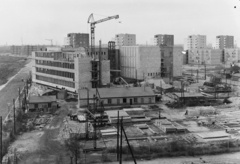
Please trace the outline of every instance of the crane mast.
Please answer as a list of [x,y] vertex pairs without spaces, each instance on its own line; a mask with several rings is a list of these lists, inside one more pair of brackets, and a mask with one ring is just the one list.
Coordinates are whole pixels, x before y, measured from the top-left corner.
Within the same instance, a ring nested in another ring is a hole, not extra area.
[[113,19],[118,19],[119,17],[119,15],[110,16],[106,18],[96,21],[94,21],[94,19],[93,14],[91,14],[88,19],[88,23],[90,23],[91,39],[91,55],[95,54],[94,53],[95,45],[95,25],[99,23],[100,23]]

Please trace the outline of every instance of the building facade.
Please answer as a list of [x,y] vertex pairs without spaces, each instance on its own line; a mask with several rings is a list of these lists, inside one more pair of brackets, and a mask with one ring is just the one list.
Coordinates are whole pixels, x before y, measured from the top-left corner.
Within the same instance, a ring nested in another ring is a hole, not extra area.
[[88,46],[89,48],[89,34],[85,33],[71,33],[67,34],[67,39],[66,37],[65,42],[68,46],[69,45],[74,48],[83,47],[87,48]]
[[222,61],[223,62],[227,64],[231,64],[239,62],[240,59],[239,58],[238,49],[234,48],[229,49],[231,48],[226,49],[228,48],[226,48],[222,51],[224,51]]
[[115,42],[111,41],[109,42],[108,43],[108,59],[110,62],[110,69],[111,77],[111,81],[117,77],[120,76],[121,69],[120,66],[120,53],[119,49],[116,49],[116,47]]
[[233,48],[234,48],[234,36],[222,35],[218,35],[220,36],[216,36],[216,49]]
[[160,74],[160,60],[161,62],[160,47],[158,46],[124,46],[120,47],[120,54],[121,72],[121,76],[128,78],[137,79],[145,79],[146,77],[150,77],[155,76]]
[[184,44],[186,44],[184,49],[186,50],[195,49],[199,49],[204,48],[202,49],[206,48],[206,35],[192,35],[188,36],[188,37],[185,42],[187,42]]
[[10,48],[10,53],[16,55],[20,55],[31,56],[33,51],[47,51],[47,47],[48,47],[50,46],[40,45],[21,45],[23,46],[16,45],[12,45]]
[[170,46],[174,46],[174,35],[160,34],[156,35],[154,35],[154,44],[159,46],[161,45]]
[[183,53],[182,55],[183,47],[181,46],[160,46],[161,56],[161,77],[167,77],[171,78],[172,77],[181,76],[182,74],[183,55]]
[[[136,105],[151,104],[155,103],[155,95],[153,91],[150,87],[132,87],[124,88],[126,87],[122,87],[120,88],[100,88],[99,87],[98,92],[101,97],[101,101],[102,101],[105,107],[110,106],[123,106]],[[94,105],[94,95],[97,95],[96,90],[97,89],[91,89],[89,90],[83,89],[78,91],[79,102],[79,107],[87,107],[88,101],[89,100],[89,103],[90,107]],[[88,99],[87,95],[89,95],[89,99]]]
[[188,63],[186,64],[201,64],[199,65],[205,64],[209,65],[214,64],[220,64],[224,61],[223,60],[224,51],[220,49],[211,49],[205,48],[207,49],[194,49],[188,50]]
[[136,35],[134,34],[116,34],[115,37],[115,42],[116,46],[135,46],[136,44]]
[[[102,85],[105,85],[110,82],[110,62],[107,60],[102,60],[100,65],[98,60],[93,60],[93,58],[87,54],[84,48],[81,48],[81,51],[71,52],[56,51],[51,52],[45,51],[37,51],[32,53],[33,62],[32,73],[32,78],[33,82],[50,87],[59,88],[64,88],[69,91],[73,92],[77,92],[79,88],[86,87],[91,88],[95,86],[96,79],[101,81]],[[101,73],[97,74],[98,75],[92,74],[97,67],[98,71],[101,66]]]

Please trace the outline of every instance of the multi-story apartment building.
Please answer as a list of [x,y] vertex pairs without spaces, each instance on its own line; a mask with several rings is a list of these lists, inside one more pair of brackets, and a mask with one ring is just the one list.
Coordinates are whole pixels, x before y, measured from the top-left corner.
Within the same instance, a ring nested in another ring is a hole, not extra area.
[[169,46],[173,46],[174,44],[174,35],[160,34],[156,35],[154,35],[154,44],[159,46],[162,45]]
[[220,36],[216,36],[216,49],[233,48],[234,48],[234,36],[222,35],[218,35]]
[[158,46],[124,46],[120,47],[120,54],[121,72],[121,76],[128,78],[137,79],[143,79],[147,77],[151,77],[157,75],[159,75],[161,70],[160,67],[161,58],[160,51],[160,47]]
[[74,48],[83,47],[87,48],[88,46],[89,48],[89,34],[85,33],[69,33],[67,36],[67,38],[65,38],[65,42],[68,46],[69,45]]
[[190,35],[185,41],[185,45],[184,49],[186,50],[195,49],[199,49],[204,48],[202,49],[206,48],[206,35]]
[[188,50],[188,64],[201,64],[199,65],[205,64],[209,65],[212,64],[218,64],[222,63],[223,53],[224,53],[223,50],[217,49],[212,49],[207,48],[203,49],[194,49]]
[[115,35],[115,38],[116,46],[135,46],[136,44],[136,35],[134,34],[119,34]]
[[223,50],[224,54],[223,52],[222,62],[226,64],[231,64],[239,62],[240,58],[239,59],[238,49],[234,48],[226,48]]
[[[79,51],[72,52],[56,51],[48,52],[50,51],[37,51],[32,53],[33,63],[32,72],[32,76],[33,82],[50,87],[59,88],[64,88],[72,92],[76,92],[82,87],[86,87],[91,88],[97,86],[96,82],[101,81],[101,85],[105,85],[110,82],[110,64],[109,60],[102,60],[100,64],[99,59],[93,58],[87,54],[84,48],[80,48]],[[100,73],[95,74],[100,70]]]

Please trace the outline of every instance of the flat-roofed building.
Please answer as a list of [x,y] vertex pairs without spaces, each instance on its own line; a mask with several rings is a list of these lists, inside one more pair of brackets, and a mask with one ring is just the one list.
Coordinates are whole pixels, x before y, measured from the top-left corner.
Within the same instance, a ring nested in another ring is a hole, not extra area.
[[156,34],[158,35],[154,35],[154,41],[155,45],[161,46],[160,45],[170,46],[174,46],[174,35],[162,34]]
[[216,49],[233,48],[234,48],[234,36],[222,35],[218,35],[220,36],[216,36]]
[[208,65],[213,64],[219,64],[223,62],[223,59],[224,51],[220,49],[210,49],[204,48],[206,49],[194,49],[188,50],[188,63],[191,64],[201,64],[199,65],[206,64]]
[[185,50],[196,49],[206,48],[206,35],[192,35],[188,36],[188,37],[185,42],[186,42],[185,44],[185,48],[184,48]]
[[67,38],[65,40],[65,44],[68,45],[72,46],[74,48],[83,47],[87,48],[85,47],[89,47],[89,34],[87,33],[69,33],[68,35],[67,33]]
[[57,51],[53,52],[41,51],[37,51],[32,53],[33,63],[32,72],[32,76],[33,82],[51,87],[58,88],[64,88],[69,91],[73,92],[77,92],[79,88],[84,87],[92,88],[95,84],[93,83],[97,80],[101,79],[102,85],[107,85],[110,81],[110,64],[109,60],[101,60],[101,75],[93,75],[93,67],[99,70],[99,60],[93,58],[87,54],[84,48],[79,48],[79,50],[74,52],[69,52]]
[[134,34],[116,34],[115,37],[116,46],[135,46],[136,44],[136,35]]

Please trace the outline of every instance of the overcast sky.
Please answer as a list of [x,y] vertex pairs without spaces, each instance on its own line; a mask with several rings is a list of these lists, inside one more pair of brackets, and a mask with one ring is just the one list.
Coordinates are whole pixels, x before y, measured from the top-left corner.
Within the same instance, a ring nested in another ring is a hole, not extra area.
[[1,0],[0,7],[0,16],[1,20],[0,29],[0,45],[11,45],[15,44],[19,45],[24,44],[51,44],[44,39],[53,39],[54,44],[63,44],[67,33],[90,33],[90,26],[87,22],[89,15],[93,12],[95,20],[99,20],[108,16],[119,15],[120,18],[116,20],[110,20],[96,25],[95,34],[96,45],[101,38],[103,43],[105,43],[112,39],[118,33],[131,33],[136,34],[138,44],[149,44],[151,39],[156,34],[173,34],[175,38],[175,44],[183,44],[185,38],[189,35],[196,34],[207,35],[207,43],[211,43],[215,46],[215,39],[216,35],[233,35],[240,46],[240,0]]

